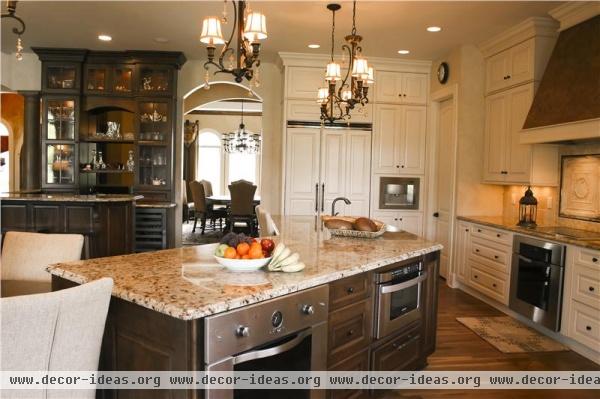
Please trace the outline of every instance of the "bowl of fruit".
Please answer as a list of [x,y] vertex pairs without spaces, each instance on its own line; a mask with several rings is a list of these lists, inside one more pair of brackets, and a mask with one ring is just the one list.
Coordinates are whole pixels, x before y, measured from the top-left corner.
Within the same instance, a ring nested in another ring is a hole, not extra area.
[[268,264],[271,260],[271,254],[275,246],[273,240],[269,239],[258,239],[246,236],[245,234],[227,233],[221,240],[214,253],[215,260],[221,265],[232,271],[240,272],[241,271],[255,271]]

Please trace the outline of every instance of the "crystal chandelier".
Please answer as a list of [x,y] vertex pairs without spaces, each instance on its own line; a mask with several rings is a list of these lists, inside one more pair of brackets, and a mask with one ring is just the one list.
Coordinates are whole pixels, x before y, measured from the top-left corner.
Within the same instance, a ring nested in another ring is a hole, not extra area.
[[[221,24],[227,24],[227,0],[225,0],[222,18],[214,16],[206,17],[203,21],[200,41],[207,45],[208,60],[204,65],[206,70],[205,79],[206,87],[208,88],[210,66],[217,67],[216,73],[228,73],[234,76],[236,82],[240,83],[245,78],[250,82],[254,77],[254,85],[259,86],[259,62],[260,40],[267,39],[266,18],[262,13],[250,10],[245,1],[238,1],[232,0],[234,11],[233,29],[227,41],[223,38]],[[216,45],[224,45],[216,59]],[[234,35],[236,44],[234,48]]]
[[241,122],[238,129],[234,132],[226,133],[222,134],[223,147],[226,153],[256,154],[260,151],[261,141],[261,135],[247,132],[245,129],[244,121],[243,100],[242,103]]
[[[321,120],[332,123],[338,120],[346,120],[350,118],[350,112],[357,105],[365,106],[369,101],[367,96],[369,85],[374,83],[374,73],[373,68],[368,66],[368,62],[362,55],[362,47],[359,45],[363,38],[356,33],[356,0],[353,4],[352,30],[351,34],[344,37],[347,43],[342,46],[342,50],[348,53],[349,63],[343,79],[341,73],[341,65],[334,60],[335,24],[335,12],[342,8],[340,4],[330,4],[326,6],[332,13],[331,54],[331,60],[326,69],[325,80],[328,86],[319,88],[317,100],[321,107]],[[340,82],[339,87],[336,85]]]
[[10,0],[6,2],[7,8],[7,12],[2,14],[0,19],[9,18],[16,20],[20,25],[20,29],[17,27],[13,27],[12,32],[17,35],[16,52],[15,54],[18,61],[21,61],[23,57],[22,52],[23,49],[21,36],[25,31],[26,27],[24,21],[19,17],[15,15],[16,11],[17,1],[10,1]]

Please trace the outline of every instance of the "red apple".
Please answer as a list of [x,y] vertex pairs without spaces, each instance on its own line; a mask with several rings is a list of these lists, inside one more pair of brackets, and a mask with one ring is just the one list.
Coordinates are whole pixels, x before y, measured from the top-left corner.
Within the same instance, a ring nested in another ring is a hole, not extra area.
[[275,244],[273,240],[269,239],[264,239],[262,240],[261,241],[261,246],[263,250],[269,253],[271,253],[273,250],[275,246]]

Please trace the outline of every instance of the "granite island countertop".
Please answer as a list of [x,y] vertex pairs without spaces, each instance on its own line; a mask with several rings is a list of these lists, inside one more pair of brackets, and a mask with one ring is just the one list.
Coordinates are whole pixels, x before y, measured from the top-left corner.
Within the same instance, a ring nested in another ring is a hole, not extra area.
[[182,320],[192,320],[302,290],[442,249],[441,245],[405,232],[387,233],[376,239],[367,239],[332,237],[316,218],[310,217],[273,217],[281,233],[275,240],[284,242],[293,252],[298,252],[306,267],[303,271],[295,273],[265,272],[233,273],[218,265],[212,256],[216,244],[191,246],[154,252],[102,258],[52,265],[47,270],[52,274],[80,284],[108,276],[114,280],[113,296]]
[[[549,240],[557,242],[591,249],[600,250],[600,240],[592,239],[577,239],[561,235],[551,234],[542,230],[536,230],[536,228],[527,228],[516,225],[515,220],[510,220],[501,216],[457,216],[457,219],[513,232],[521,234]],[[589,231],[590,237],[599,237],[600,233]],[[547,227],[545,226],[537,226],[540,227]]]
[[4,200],[17,201],[22,201],[63,202],[126,202],[139,200],[145,198],[141,195],[117,194],[101,194],[91,195],[69,194],[65,194],[59,193],[55,194],[35,193],[0,193],[0,201]]

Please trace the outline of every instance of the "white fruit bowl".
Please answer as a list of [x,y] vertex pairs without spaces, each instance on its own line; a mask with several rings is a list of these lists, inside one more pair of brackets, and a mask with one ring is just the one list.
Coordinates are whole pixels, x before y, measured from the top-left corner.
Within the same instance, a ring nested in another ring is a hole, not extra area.
[[232,259],[221,257],[214,255],[215,260],[221,265],[227,268],[228,270],[238,272],[249,272],[258,270],[263,267],[269,263],[272,257],[256,259]]

